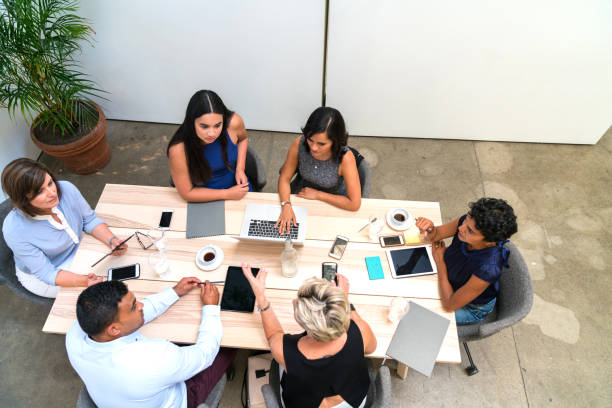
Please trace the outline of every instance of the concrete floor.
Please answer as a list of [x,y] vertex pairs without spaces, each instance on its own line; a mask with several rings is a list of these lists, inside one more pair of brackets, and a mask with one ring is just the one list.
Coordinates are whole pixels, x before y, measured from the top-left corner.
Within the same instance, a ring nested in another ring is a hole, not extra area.
[[[594,146],[585,146],[357,137],[351,138],[350,144],[362,152],[371,165],[373,183],[371,197],[440,202],[444,221],[465,213],[468,203],[484,195],[504,198],[513,205],[519,218],[519,232],[513,238],[530,267],[535,289],[535,302],[532,311],[524,321],[488,339],[470,345],[480,373],[473,377],[467,377],[461,365],[437,364],[430,379],[412,371],[405,381],[393,377],[393,407],[472,406],[612,406],[612,325],[610,319],[612,280],[612,129]],[[0,287],[0,407],[73,407],[81,384],[67,360],[63,336],[44,334],[40,332],[49,309],[22,301],[5,286]],[[165,153],[166,145],[177,126],[109,120],[107,132],[114,154],[109,166],[93,176],[77,176],[66,172],[58,161],[47,156],[42,158],[59,176],[76,184],[93,207],[106,183],[167,185],[169,175]],[[264,159],[268,181],[265,191],[275,192],[279,168],[295,135],[260,131],[249,131],[250,143]],[[240,407],[240,388],[247,352],[238,354],[236,379],[227,385],[221,407]]]

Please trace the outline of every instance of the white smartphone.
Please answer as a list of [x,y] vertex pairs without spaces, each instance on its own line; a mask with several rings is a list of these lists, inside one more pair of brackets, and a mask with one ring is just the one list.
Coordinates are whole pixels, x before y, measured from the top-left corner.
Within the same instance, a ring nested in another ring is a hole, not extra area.
[[349,239],[346,237],[338,235],[335,240],[330,250],[329,255],[329,256],[339,260],[340,259],[341,259],[348,243]]
[[396,235],[382,236],[379,237],[381,247],[388,247],[399,246],[404,245],[404,239],[403,235],[399,234],[401,235]]
[[168,209],[164,209],[162,213],[160,219],[158,227],[158,229],[163,230],[168,230],[170,226],[173,213],[173,210]]
[[140,264],[135,264],[116,268],[112,268],[108,270],[108,280],[121,280],[134,279],[139,278],[140,274]]

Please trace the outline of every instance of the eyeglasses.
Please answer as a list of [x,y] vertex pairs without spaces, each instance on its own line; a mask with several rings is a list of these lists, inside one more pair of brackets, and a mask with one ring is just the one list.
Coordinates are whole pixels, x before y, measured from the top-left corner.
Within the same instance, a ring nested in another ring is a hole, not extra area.
[[144,250],[146,250],[150,248],[154,245],[154,243],[152,239],[149,235],[136,231],[135,233],[137,241]]

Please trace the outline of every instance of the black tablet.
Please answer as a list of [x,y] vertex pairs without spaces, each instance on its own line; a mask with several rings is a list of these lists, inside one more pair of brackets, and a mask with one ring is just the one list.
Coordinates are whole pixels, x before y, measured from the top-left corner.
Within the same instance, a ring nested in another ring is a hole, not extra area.
[[[227,272],[220,306],[221,310],[228,311],[245,312],[252,313],[255,305],[255,296],[248,281],[244,275],[241,267],[229,266]],[[259,271],[259,268],[251,268],[252,272],[255,277]]]
[[430,246],[415,246],[396,249],[387,250],[387,255],[392,275],[395,278],[401,278],[413,276],[417,276],[437,273],[431,252]]

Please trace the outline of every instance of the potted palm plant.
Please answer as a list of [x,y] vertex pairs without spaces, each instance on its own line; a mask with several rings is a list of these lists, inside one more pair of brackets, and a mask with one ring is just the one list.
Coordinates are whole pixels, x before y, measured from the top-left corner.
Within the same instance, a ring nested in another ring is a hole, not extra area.
[[110,161],[110,149],[106,135],[106,119],[101,109],[89,98],[99,97],[102,92],[80,71],[76,57],[80,54],[82,43],[91,44],[94,32],[87,20],[76,15],[77,3],[72,0],[0,0],[0,105],[7,108],[12,118],[18,110],[30,125],[30,135],[35,144],[47,154],[61,159],[67,168],[78,174],[90,174],[105,166]]

